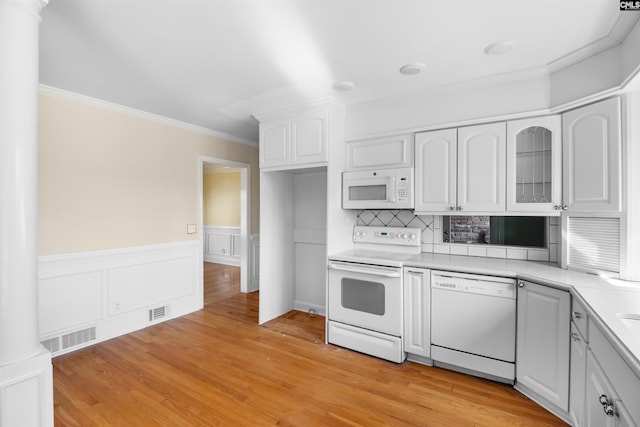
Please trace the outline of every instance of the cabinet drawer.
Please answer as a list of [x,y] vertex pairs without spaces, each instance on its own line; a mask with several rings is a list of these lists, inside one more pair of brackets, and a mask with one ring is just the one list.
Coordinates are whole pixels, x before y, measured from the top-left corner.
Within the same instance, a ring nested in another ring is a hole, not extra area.
[[588,319],[586,311],[584,305],[574,296],[572,298],[572,302],[571,317],[573,322],[576,326],[583,338],[588,341]]
[[615,392],[624,403],[633,420],[637,423],[640,422],[640,405],[637,404],[640,393],[640,379],[634,373],[617,351],[608,340],[599,327],[589,320],[589,343],[591,350],[607,377],[613,385]]

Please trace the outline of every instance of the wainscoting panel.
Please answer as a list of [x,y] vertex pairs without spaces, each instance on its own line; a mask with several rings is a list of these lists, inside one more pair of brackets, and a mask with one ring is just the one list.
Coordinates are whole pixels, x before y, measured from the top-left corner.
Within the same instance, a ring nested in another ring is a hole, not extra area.
[[260,248],[260,241],[259,234],[254,234],[250,236],[250,263],[249,268],[250,272],[249,291],[255,291],[259,289],[259,280]]
[[204,261],[236,266],[240,266],[241,257],[240,250],[240,227],[209,226],[203,226],[204,257]]
[[147,326],[198,310],[203,307],[203,293],[200,281],[202,270],[199,256],[200,242],[195,240],[184,242],[61,255],[39,257],[39,318],[42,344],[55,356],[143,328]]

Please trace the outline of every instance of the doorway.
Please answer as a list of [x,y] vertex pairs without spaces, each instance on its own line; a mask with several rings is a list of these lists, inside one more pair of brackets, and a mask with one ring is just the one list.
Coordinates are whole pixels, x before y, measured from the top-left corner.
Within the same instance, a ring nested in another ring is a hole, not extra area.
[[[257,283],[253,284],[250,278],[251,253],[250,246],[251,233],[250,226],[251,221],[250,214],[250,164],[238,162],[228,160],[204,156],[199,156],[199,195],[200,199],[199,222],[201,224],[199,232],[200,246],[200,265],[203,265],[204,259],[204,182],[205,170],[212,167],[227,168],[240,171],[240,234],[239,238],[240,246],[240,291],[246,293],[257,290]],[[201,290],[203,288],[203,277],[201,274],[200,279]]]

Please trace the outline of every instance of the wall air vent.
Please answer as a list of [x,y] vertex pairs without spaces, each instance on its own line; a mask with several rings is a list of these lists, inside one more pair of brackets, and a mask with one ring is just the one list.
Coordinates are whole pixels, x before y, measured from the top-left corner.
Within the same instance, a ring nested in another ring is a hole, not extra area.
[[91,341],[96,340],[96,327],[91,327],[85,329],[69,333],[61,336],[62,344],[62,349],[72,347]]
[[59,337],[55,337],[42,341],[41,342],[41,343],[48,351],[52,353],[56,353],[60,351],[60,341]]
[[88,342],[96,340],[96,327],[92,326],[84,329],[49,338],[41,342],[42,345],[54,355],[59,353],[68,348],[75,347]]
[[167,316],[169,312],[169,307],[167,304],[166,306],[156,307],[158,308],[149,309],[148,314],[148,318],[149,322],[151,322],[167,317]]

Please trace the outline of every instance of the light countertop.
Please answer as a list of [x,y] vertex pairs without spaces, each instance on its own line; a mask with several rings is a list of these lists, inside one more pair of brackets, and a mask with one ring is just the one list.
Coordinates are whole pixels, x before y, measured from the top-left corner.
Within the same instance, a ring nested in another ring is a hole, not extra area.
[[590,317],[605,333],[610,342],[627,362],[636,375],[640,378],[640,329],[633,329],[633,323],[640,323],[640,320],[626,321],[619,318],[618,313],[640,314],[640,282],[632,282],[603,278],[595,275],[562,269],[554,264],[540,262],[424,253],[405,259],[404,267],[418,267],[436,270],[453,271],[516,278],[570,291],[574,297],[584,303]]

